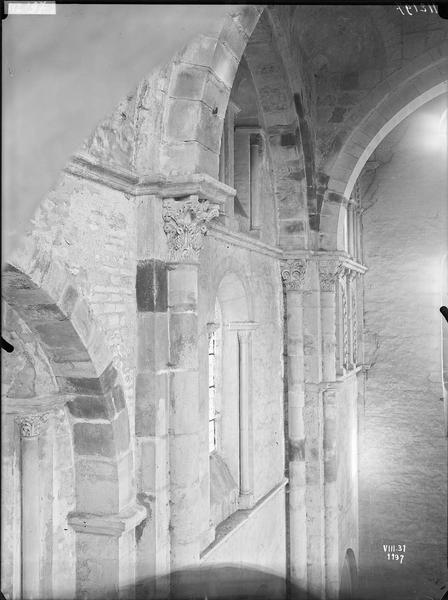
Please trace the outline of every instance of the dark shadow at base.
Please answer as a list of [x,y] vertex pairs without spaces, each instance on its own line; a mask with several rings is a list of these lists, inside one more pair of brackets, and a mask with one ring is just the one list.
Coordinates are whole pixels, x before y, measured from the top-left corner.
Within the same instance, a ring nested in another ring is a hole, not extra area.
[[[142,580],[136,585],[135,600],[290,600],[321,600],[318,596],[310,594],[277,575],[255,568],[224,565],[222,566],[205,566],[173,572],[169,576]],[[359,600],[353,596],[345,598],[340,597],[339,600]],[[127,598],[126,594],[122,597]]]

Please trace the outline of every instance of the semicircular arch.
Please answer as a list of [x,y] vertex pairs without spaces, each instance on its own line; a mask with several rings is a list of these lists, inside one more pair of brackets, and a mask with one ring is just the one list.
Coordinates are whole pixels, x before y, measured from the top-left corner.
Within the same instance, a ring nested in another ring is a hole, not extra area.
[[[329,160],[323,170],[328,174],[328,182],[320,213],[320,249],[329,250],[343,249],[338,247],[338,230],[340,226],[340,208],[350,197],[357,179],[369,157],[375,149],[394,127],[425,103],[448,91],[448,61],[440,58],[434,61],[434,57],[438,52],[431,50],[411,63],[398,74],[381,84],[372,98],[367,99],[352,116],[346,127],[349,133],[336,156]],[[425,68],[420,65],[426,61],[431,61]]]
[[125,470],[132,474],[133,456],[131,447],[128,412],[119,376],[110,359],[103,369],[105,341],[103,334],[93,321],[87,304],[71,282],[67,282],[59,301],[55,301],[53,297],[21,270],[11,264],[6,264],[3,271],[3,298],[13,309],[36,337],[50,364],[59,394],[67,398],[67,405],[71,415],[75,463],[75,474],[76,512],[100,515],[117,513],[132,500],[132,490],[131,479],[123,481],[122,474]]

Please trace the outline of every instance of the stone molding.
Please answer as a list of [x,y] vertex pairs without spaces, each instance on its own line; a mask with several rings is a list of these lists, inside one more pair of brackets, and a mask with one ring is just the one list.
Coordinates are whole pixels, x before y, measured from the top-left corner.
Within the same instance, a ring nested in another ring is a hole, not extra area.
[[37,396],[29,398],[10,398],[8,397],[2,398],[2,408],[5,414],[14,415],[23,419],[30,415],[37,415],[59,410],[65,406],[67,402],[77,397],[75,394],[49,394],[51,395]]
[[147,516],[147,512],[145,508],[137,504],[133,504],[120,512],[116,514],[100,515],[73,512],[68,514],[68,523],[76,532],[97,535],[105,535],[115,537],[119,537],[124,533],[138,526]]
[[281,248],[274,246],[272,246],[257,239],[238,232],[231,231],[220,225],[218,221],[211,222],[208,235],[227,244],[231,244],[236,247],[247,249],[253,252],[273,258],[280,259],[283,257],[283,252]]
[[28,415],[17,419],[19,423],[20,427],[20,434],[22,438],[36,437],[40,435],[42,426],[47,422],[48,418],[48,414],[38,414],[36,415]]
[[253,331],[257,329],[259,325],[259,323],[251,321],[245,321],[243,322],[230,322],[226,323],[226,325],[227,329],[240,332],[246,331],[248,332]]
[[162,198],[180,198],[196,194],[201,199],[205,199],[224,207],[227,201],[234,198],[236,190],[205,173],[193,173],[181,175],[169,176],[159,173],[143,176],[137,174],[116,166],[112,167],[105,165],[82,153],[78,153],[71,158],[64,171],[71,174],[135,196],[153,195]]
[[282,262],[281,277],[286,290],[288,291],[295,290],[304,290],[305,279],[307,268],[307,261],[300,259],[293,259]]
[[171,198],[163,201],[163,218],[164,224],[163,228],[168,240],[169,258],[170,262],[182,262],[197,261],[203,245],[203,239],[207,232],[207,226],[210,221],[219,216],[219,208],[205,200],[201,201],[197,195],[190,195],[187,199],[177,200]]

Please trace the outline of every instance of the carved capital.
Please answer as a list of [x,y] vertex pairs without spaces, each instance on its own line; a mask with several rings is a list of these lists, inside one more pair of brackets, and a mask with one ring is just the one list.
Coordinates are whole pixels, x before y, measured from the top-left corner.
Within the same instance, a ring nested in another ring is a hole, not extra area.
[[281,277],[286,290],[303,290],[304,287],[307,264],[306,260],[296,259],[294,260],[288,260],[282,263]]
[[169,257],[172,262],[187,262],[191,260],[196,261],[203,246],[203,239],[207,232],[207,224],[214,218],[219,217],[219,210],[217,206],[211,204],[206,200],[202,201],[195,195],[191,195],[186,199],[180,200],[168,199],[163,201],[163,210],[164,230],[168,239]]
[[344,276],[345,272],[345,268],[343,264],[337,261],[331,261],[319,264],[319,273],[320,287],[321,291],[328,292],[335,291],[336,282],[340,278]]
[[20,431],[21,437],[32,437],[40,435],[42,425],[47,421],[48,415],[44,414],[39,415],[28,415],[17,420],[19,421],[20,427]]

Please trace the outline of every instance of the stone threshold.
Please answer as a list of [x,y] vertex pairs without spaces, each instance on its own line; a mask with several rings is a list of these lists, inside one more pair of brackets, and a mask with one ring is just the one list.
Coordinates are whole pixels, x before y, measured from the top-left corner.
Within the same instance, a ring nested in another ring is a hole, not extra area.
[[251,509],[242,509],[238,510],[217,526],[215,536],[215,540],[200,553],[200,559],[206,558],[209,554],[220,546],[231,536],[245,524],[271,500],[280,491],[287,485],[289,479],[285,478],[259,500],[255,504]]

